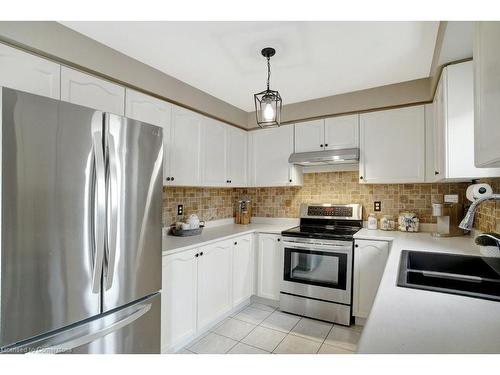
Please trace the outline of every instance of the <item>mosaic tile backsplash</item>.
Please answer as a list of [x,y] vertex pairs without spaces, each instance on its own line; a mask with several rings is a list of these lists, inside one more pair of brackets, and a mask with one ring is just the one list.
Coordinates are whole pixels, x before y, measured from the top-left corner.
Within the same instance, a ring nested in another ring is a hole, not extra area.
[[[376,213],[378,217],[387,214],[396,216],[403,211],[411,211],[416,212],[422,223],[434,223],[436,219],[431,216],[431,203],[442,202],[443,194],[459,194],[459,198],[464,202],[467,183],[403,184],[389,184],[367,185],[359,183],[357,172],[330,172],[326,173],[305,173],[303,187],[279,187],[234,189],[222,188],[197,188],[163,187],[163,224],[168,225],[182,218],[177,216],[177,205],[184,204],[184,218],[195,212],[204,221],[234,217],[235,203],[243,194],[249,196],[252,201],[253,216],[264,217],[298,217],[300,203],[361,203],[363,207],[363,215],[365,220],[373,210],[374,201],[382,201],[382,211]],[[478,213],[475,227],[481,230],[500,232],[500,202],[484,203]],[[500,178],[481,180],[491,184],[495,192],[500,191]]]

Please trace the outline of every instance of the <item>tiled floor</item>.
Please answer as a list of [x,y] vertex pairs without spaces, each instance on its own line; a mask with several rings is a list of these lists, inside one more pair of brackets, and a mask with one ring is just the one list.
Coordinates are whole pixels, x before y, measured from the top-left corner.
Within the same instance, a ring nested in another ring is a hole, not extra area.
[[247,307],[221,322],[205,335],[189,344],[177,353],[182,354],[267,354],[271,353],[282,354],[353,354],[356,350],[362,327],[358,326],[345,327],[307,318],[303,318],[282,312],[273,307],[257,303],[253,303]]

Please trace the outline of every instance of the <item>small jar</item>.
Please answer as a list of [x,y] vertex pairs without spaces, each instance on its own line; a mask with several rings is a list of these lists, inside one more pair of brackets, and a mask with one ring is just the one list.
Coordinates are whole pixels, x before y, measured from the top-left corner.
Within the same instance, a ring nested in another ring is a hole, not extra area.
[[367,228],[370,229],[377,229],[377,219],[375,214],[371,213],[368,218],[368,224]]
[[392,216],[390,215],[383,215],[383,216],[380,221],[380,229],[383,230],[387,231],[391,231],[395,229],[395,222]]

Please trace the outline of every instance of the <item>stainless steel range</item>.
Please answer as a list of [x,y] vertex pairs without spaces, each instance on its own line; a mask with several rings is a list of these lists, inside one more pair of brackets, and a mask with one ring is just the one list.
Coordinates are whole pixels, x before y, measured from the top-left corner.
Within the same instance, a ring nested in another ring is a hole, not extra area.
[[337,205],[329,204],[301,204],[300,226],[282,232],[284,251],[284,267],[280,293],[280,308],[282,311],[350,326],[352,318],[352,284],[353,262],[353,235],[362,228],[362,206],[358,204]]

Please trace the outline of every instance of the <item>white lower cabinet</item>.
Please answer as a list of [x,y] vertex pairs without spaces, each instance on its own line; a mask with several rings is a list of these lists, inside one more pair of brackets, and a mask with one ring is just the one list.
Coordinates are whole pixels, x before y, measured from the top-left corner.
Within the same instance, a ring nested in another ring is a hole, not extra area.
[[233,244],[232,240],[228,240],[210,245],[200,248],[198,260],[198,329],[203,330],[209,326],[215,320],[229,311],[232,307],[232,256]]
[[254,258],[253,235],[249,235],[235,239],[233,245],[233,283],[232,281],[233,289],[233,307],[237,306],[249,298],[254,294]]
[[195,249],[166,256],[162,258],[162,280],[161,311],[161,345],[162,353],[166,352],[170,349],[183,344],[196,334],[197,327],[197,312],[198,262],[198,249]]
[[197,248],[169,255],[163,256],[162,263],[162,282],[161,343],[162,353],[171,352],[179,349],[200,334],[206,331],[217,322],[229,314],[233,308],[242,304],[254,294],[254,262],[253,233],[228,240],[221,241]]
[[279,300],[280,286],[283,271],[282,268],[283,261],[281,239],[279,235],[262,233],[258,235],[258,269],[257,296],[273,300]]
[[353,315],[358,318],[367,318],[369,314],[375,298],[385,267],[389,253],[389,247],[390,243],[386,241],[362,240],[356,240],[354,254],[354,279],[353,302]]

